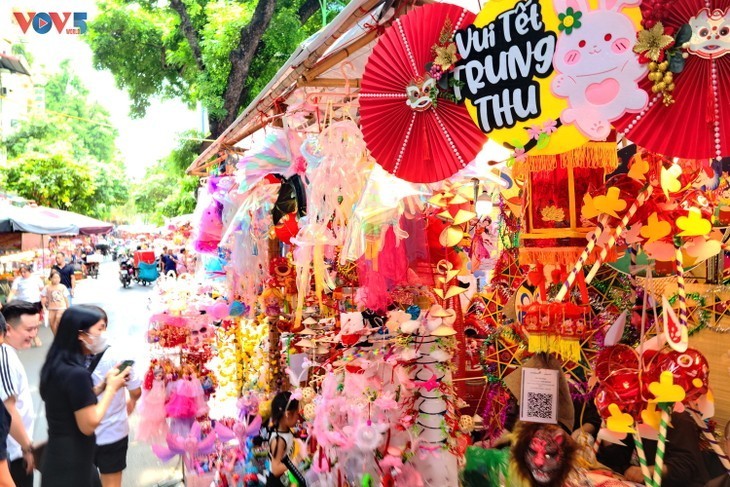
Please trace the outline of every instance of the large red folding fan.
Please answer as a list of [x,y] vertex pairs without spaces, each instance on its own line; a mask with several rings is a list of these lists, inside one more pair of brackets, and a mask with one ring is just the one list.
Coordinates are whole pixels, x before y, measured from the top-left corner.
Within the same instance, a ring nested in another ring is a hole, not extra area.
[[[474,15],[458,6],[442,3],[423,5],[398,18],[382,35],[369,58],[362,79],[360,97],[360,109],[362,130],[367,147],[377,162],[386,170],[404,180],[424,183],[440,181],[450,177],[472,161],[485,143],[486,137],[472,120],[464,106],[440,97],[431,105],[424,95],[434,82],[427,73],[426,65],[434,60],[433,46],[437,43],[444,26],[451,25],[452,33],[473,23]],[[426,101],[412,109],[414,89]],[[412,96],[408,105],[410,91]]]
[[[707,34],[717,30],[718,46],[725,46],[725,50],[716,54],[698,55],[690,50],[682,71],[675,75],[675,89],[672,93],[675,103],[665,107],[661,95],[653,95],[651,91],[652,81],[644,80],[640,85],[649,92],[650,106],[640,114],[631,114],[614,123],[617,129],[638,145],[667,156],[689,159],[706,159],[730,155],[730,52],[727,48],[730,44],[730,37],[727,27],[730,22],[730,0],[675,0],[656,7],[664,9],[661,20],[664,27],[675,33],[683,24],[689,24],[693,30],[692,42],[701,42],[700,35],[704,35],[703,28],[702,12],[710,16],[710,20],[704,20]],[[662,3],[657,0],[643,0],[643,8]]]

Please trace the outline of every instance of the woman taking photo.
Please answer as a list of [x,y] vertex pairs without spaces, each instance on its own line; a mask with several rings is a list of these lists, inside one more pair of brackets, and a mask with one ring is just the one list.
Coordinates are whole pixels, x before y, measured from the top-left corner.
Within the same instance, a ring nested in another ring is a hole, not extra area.
[[58,329],[41,371],[40,394],[45,403],[49,437],[42,468],[42,487],[91,487],[96,472],[93,463],[95,444],[94,431],[101,421],[117,391],[124,385],[129,369],[120,372],[115,368],[110,371],[101,385],[105,393],[97,404],[97,395],[102,391],[94,389],[89,371],[84,367],[84,356],[98,353],[106,348],[106,337],[102,333],[105,324],[102,312],[92,307],[80,305],[68,308],[62,315]]

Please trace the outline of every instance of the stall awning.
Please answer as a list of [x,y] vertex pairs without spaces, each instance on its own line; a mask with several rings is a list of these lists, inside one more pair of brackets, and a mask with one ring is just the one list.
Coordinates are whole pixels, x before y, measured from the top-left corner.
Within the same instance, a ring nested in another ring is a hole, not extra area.
[[65,221],[70,223],[78,229],[76,233],[85,235],[104,234],[110,233],[113,229],[114,225],[100,220],[76,213],[53,208],[43,207],[36,207],[32,209],[38,214],[59,221]]
[[30,76],[30,72],[25,67],[20,59],[6,54],[0,53],[0,68],[9,70],[10,72]]
[[0,232],[19,232],[32,233],[44,235],[74,235],[78,234],[78,227],[69,221],[60,220],[56,218],[37,213],[35,208],[27,206],[22,208],[10,205],[2,205],[0,208]]
[[105,234],[112,231],[113,224],[75,213],[52,208],[28,206],[20,207],[9,205],[1,205],[0,210],[0,232],[22,232],[49,235],[79,235]]

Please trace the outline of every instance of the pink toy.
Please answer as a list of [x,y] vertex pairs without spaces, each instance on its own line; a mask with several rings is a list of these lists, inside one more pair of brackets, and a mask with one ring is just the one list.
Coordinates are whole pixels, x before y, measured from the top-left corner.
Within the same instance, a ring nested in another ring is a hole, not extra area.
[[139,408],[140,418],[136,437],[137,441],[141,441],[151,443],[159,443],[163,441],[168,432],[168,426],[166,420],[165,401],[166,397],[164,380],[156,377],[149,391],[143,388],[142,395]]
[[649,95],[637,85],[647,71],[638,61],[637,55],[633,52],[636,36],[636,30],[630,18],[621,12],[622,7],[639,5],[640,0],[599,0],[599,9],[591,11],[587,0],[554,0],[554,8],[558,14],[566,14],[569,8],[582,14],[571,30],[567,28],[558,36],[553,63],[557,73],[551,84],[552,92],[558,97],[567,98],[569,107],[562,112],[561,121],[565,124],[573,124],[586,136],[592,140],[605,140],[611,129],[611,122],[619,118],[627,112],[639,112],[647,106]]
[[208,408],[204,398],[204,392],[200,382],[194,375],[188,378],[180,379],[174,383],[169,402],[165,406],[165,410],[168,416],[172,418],[195,418],[207,414]]

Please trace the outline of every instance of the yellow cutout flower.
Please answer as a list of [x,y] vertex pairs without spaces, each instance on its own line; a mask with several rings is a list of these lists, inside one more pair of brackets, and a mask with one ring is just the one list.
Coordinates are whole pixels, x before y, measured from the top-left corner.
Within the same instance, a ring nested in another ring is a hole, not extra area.
[[565,221],[565,213],[563,209],[553,205],[543,208],[541,211],[542,220],[545,221],[561,222]]
[[606,426],[609,431],[620,433],[637,433],[633,427],[634,421],[631,415],[627,413],[622,413],[618,405],[611,403],[608,408],[611,416],[606,419]]
[[678,236],[697,236],[706,235],[710,233],[712,229],[712,225],[710,221],[703,218],[700,209],[693,207],[690,208],[687,216],[682,216],[677,219],[677,227],[683,231]]
[[593,205],[599,212],[607,214],[617,218],[619,217],[617,211],[622,211],[627,207],[627,201],[620,199],[620,190],[616,187],[610,187],[605,195],[596,196],[593,200]]
[[668,403],[681,402],[685,397],[685,391],[681,386],[674,384],[672,371],[666,371],[666,370],[661,373],[659,382],[652,382],[649,386],[649,391],[656,397],[649,402],[659,403]]
[[647,243],[651,243],[669,235],[671,231],[671,224],[663,220],[659,220],[657,211],[649,216],[647,224],[641,227],[640,233],[642,237],[648,239]]

